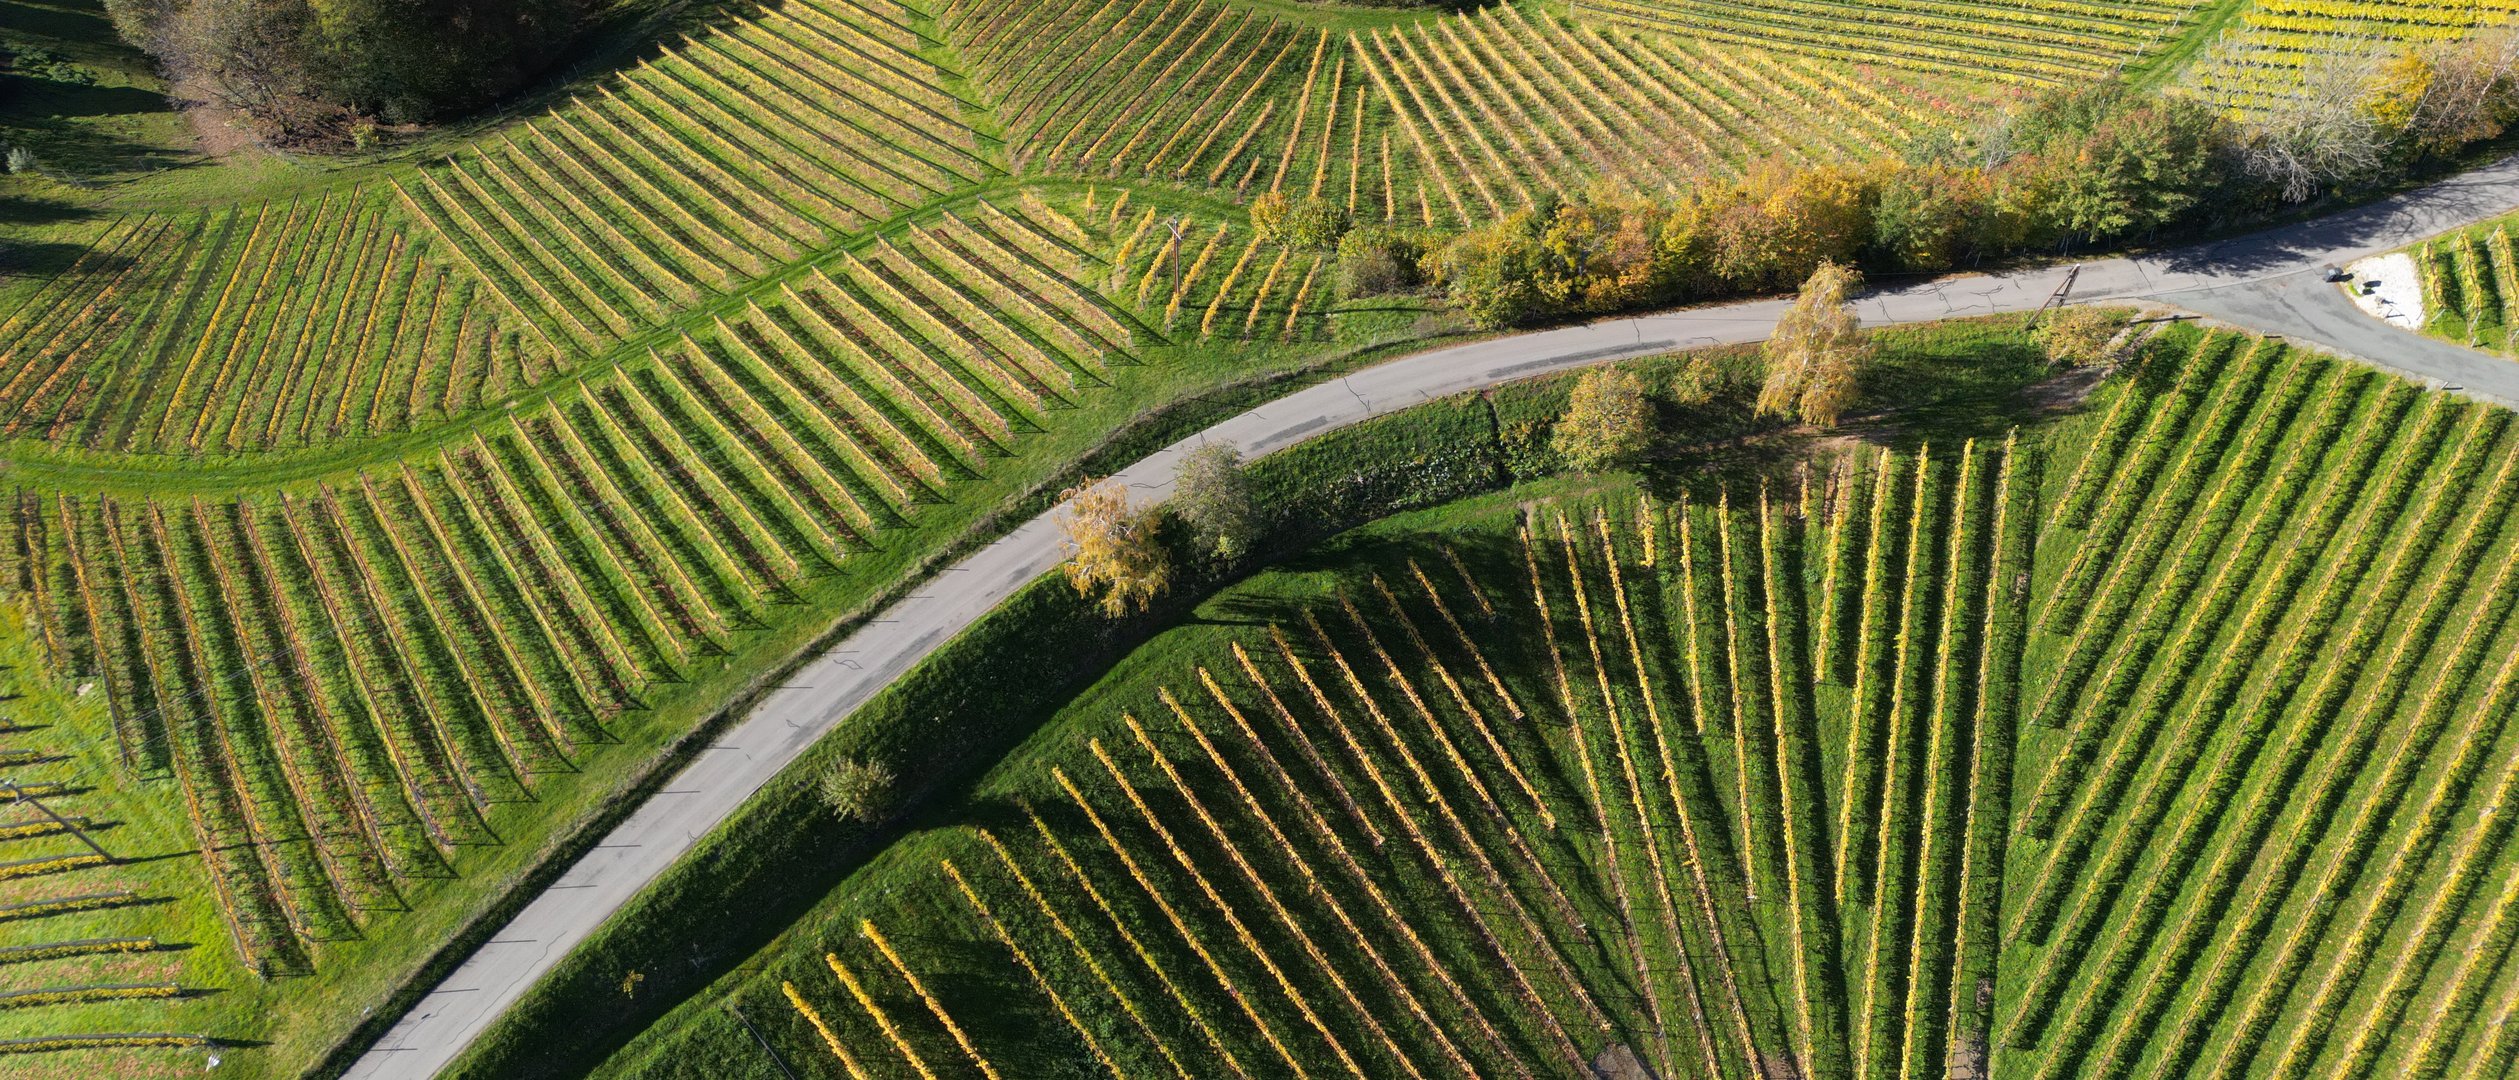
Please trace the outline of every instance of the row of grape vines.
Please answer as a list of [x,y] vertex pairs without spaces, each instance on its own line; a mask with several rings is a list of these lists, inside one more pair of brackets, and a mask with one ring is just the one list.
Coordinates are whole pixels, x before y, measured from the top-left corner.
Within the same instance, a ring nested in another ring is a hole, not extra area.
[[102,682],[120,770],[175,779],[239,946],[254,967],[273,974],[306,970],[315,943],[354,936],[371,913],[398,908],[413,879],[443,876],[458,845],[496,842],[481,816],[492,803],[531,799],[541,776],[578,768],[643,692],[752,631],[796,591],[953,501],[955,484],[989,472],[1131,358],[1132,328],[1110,303],[1074,281],[1091,259],[1022,212],[980,203],[841,257],[556,399],[421,456],[269,496],[211,500],[19,492],[7,507],[13,584],[32,599],[54,669]]
[[556,352],[492,306],[444,247],[414,233],[404,213],[371,190],[357,189],[196,214],[143,215],[112,222],[74,263],[30,296],[0,327],[0,436],[35,438],[100,450],[195,454],[266,449],[397,430],[459,414],[555,373]]
[[1426,225],[1480,222],[1604,178],[1657,191],[1677,168],[1720,175],[1757,159],[1821,160],[1878,156],[1947,121],[1952,92],[1764,52],[1596,30],[1506,8],[1442,17],[1399,28],[1330,32],[1236,5],[1107,1],[1096,4],[948,7],[941,15],[1003,119],[1014,158],[1033,167],[1106,176],[1143,177],[1223,187],[1244,198],[1272,191],[1339,202],[1361,217]]

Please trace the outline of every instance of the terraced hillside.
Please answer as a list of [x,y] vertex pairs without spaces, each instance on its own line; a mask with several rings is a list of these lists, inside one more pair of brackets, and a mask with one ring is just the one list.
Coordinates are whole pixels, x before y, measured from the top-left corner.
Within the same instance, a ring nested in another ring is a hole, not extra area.
[[1583,493],[1491,498],[1390,521],[1221,595],[1071,706],[977,788],[956,822],[931,824],[859,872],[778,942],[613,1059],[608,1075],[1055,1075],[1564,1076],[1631,1059],[1663,1076],[2480,1076],[2510,1059],[2503,1019],[2519,1004],[2504,801],[2519,789],[2511,502],[2519,449],[2508,415],[2259,338],[2170,330],[2086,411],[1996,440],[1845,451],[1801,471],[1658,498],[1606,481]]
[[[1247,212],[1262,193],[1329,199],[1362,221],[1450,229],[1605,185],[1659,192],[1765,164],[1878,161],[2043,84],[2094,77],[2185,25],[2175,5],[1906,5],[1894,19],[1829,4],[1580,8],[1575,18],[1526,3],[1439,14],[1172,0],[983,5],[902,0],[789,0],[702,14],[637,58],[410,153],[330,170],[272,166],[232,200],[198,198],[182,172],[76,197],[40,234],[66,250],[53,272],[0,285],[1,586],[31,619],[0,764],[95,829],[103,864],[81,863],[79,832],[27,817],[0,826],[33,859],[0,892],[0,966],[81,987],[140,972],[101,1001],[39,995],[0,1001],[0,1054],[70,1035],[136,1039],[116,1050],[31,1057],[52,1075],[145,1074],[216,1054],[249,1076],[313,1068],[490,905],[522,886],[578,824],[779,663],[1064,484],[1080,460],[1198,408],[1202,392],[1353,363],[1460,327],[1425,297],[1345,300],[1334,251],[1290,247]],[[1789,931],[1737,929],[1739,999],[1706,998],[1720,1068],[1856,1051],[1858,998],[1754,988]],[[1682,919],[1662,942],[1531,969],[1531,992],[1560,1012],[1583,993],[1620,1025],[1636,1005],[1601,990],[1649,954],[1725,956]],[[1530,853],[1638,887],[1672,825],[1639,820],[1595,849]],[[1615,771],[1595,796],[1535,770],[1525,797],[1618,820]],[[1504,1047],[1547,1044],[1547,1013],[1497,1019]],[[1826,908],[1795,929],[1860,940],[1865,923]],[[1642,688],[1592,747],[1638,740]],[[1767,499],[1779,536],[1803,530],[1800,492]],[[1539,888],[1543,874],[1507,859],[1497,889]],[[1846,1014],[1836,1035],[1797,1002],[1834,1000]],[[1736,532],[1764,521],[1744,488],[1730,510]],[[1618,903],[1566,893],[1592,926]],[[1419,1069],[1452,1058],[1391,1035]],[[1533,896],[1530,919],[1550,935],[1555,899]],[[1845,689],[1813,675],[1811,715]],[[1522,782],[1428,776],[1451,791]],[[1520,685],[1515,707],[1545,712],[1548,695]],[[1543,943],[1497,938],[1533,966]],[[1495,1046],[1454,1045],[1483,1071]],[[1701,676],[1665,667],[1658,694]],[[1396,815],[1343,829],[1405,832]],[[1732,535],[1699,520],[1700,547]]]
[[[1323,260],[1260,242],[1213,206],[1166,205],[1165,223],[1196,229],[1203,256],[1157,242],[1155,201],[1062,186],[980,188],[986,141],[966,125],[906,150],[910,121],[869,132],[870,113],[780,91],[801,76],[704,65],[810,61],[825,79],[903,85],[916,51],[878,54],[873,15],[845,4],[764,17],[698,40],[440,163],[289,202],[107,222],[89,251],[0,322],[22,483],[8,498],[10,588],[38,621],[27,677],[87,695],[30,708],[31,726],[81,742],[83,771],[63,811],[143,823],[99,834],[108,870],[162,886],[113,919],[184,950],[151,957],[178,994],[97,1006],[33,997],[0,1015],[0,1048],[51,1049],[59,1037],[167,1032],[169,1037],[31,1059],[62,1070],[143,1070],[217,1040],[232,1067],[290,1073],[314,1060],[543,853],[546,840],[743,686],[1147,407],[1222,378],[1381,334],[1411,311],[1334,326]],[[12,890],[40,913],[92,893],[75,877],[31,873]],[[0,929],[0,947],[44,944],[57,923],[28,917]],[[850,216],[826,206],[847,174],[868,178]],[[841,110],[771,128],[777,101]],[[794,40],[856,42],[837,61]],[[931,156],[965,170],[912,183]],[[757,230],[755,219],[817,222],[789,234]]]
[[[197,945],[221,951],[189,986],[224,984],[228,959],[278,993],[304,977],[371,969],[370,948],[411,931],[409,916],[460,917],[450,885],[491,863],[532,854],[509,842],[650,754],[692,714],[836,614],[871,597],[999,502],[1048,473],[1133,407],[1114,382],[1160,390],[1201,376],[1145,372],[1141,344],[1160,340],[1127,305],[1077,281],[1116,275],[1036,222],[1051,222],[1105,252],[1114,241],[1034,199],[1006,211],[979,201],[820,262],[604,368],[584,371],[422,450],[267,488],[75,487],[13,493],[8,511],[11,589],[31,602],[48,671],[92,684],[100,710],[56,725],[95,740],[93,784],[175,797],[180,831],[113,851],[118,860],[144,855],[157,839],[208,852],[210,893],[223,917]],[[1315,334],[1287,274],[1216,339],[1234,342]],[[1219,286],[1185,279],[1181,295],[1203,300]]]
[[191,454],[272,450],[438,426],[648,341],[772,277],[791,275],[811,256],[863,244],[873,229],[1000,175],[947,66],[922,54],[933,45],[905,23],[918,13],[837,3],[792,5],[675,42],[631,69],[588,85],[546,113],[497,130],[441,160],[348,186],[255,205],[125,218],[98,228],[83,257],[24,300],[0,328],[8,379],[0,384],[0,434],[103,450]]
[[[182,857],[198,869],[174,887],[190,912],[161,935],[182,945],[178,996],[91,1010],[35,998],[0,1017],[0,1040],[167,1030],[183,1040],[41,1059],[67,1070],[137,1068],[208,1039],[273,1047],[244,1061],[287,1072],[319,1055],[542,852],[543,839],[831,621],[867,604],[1148,406],[1222,379],[1386,340],[1415,310],[1338,319],[1325,257],[1263,242],[1229,206],[1097,187],[1004,184],[968,124],[913,142],[945,110],[933,41],[854,6],[744,20],[417,172],[258,207],[134,217],[96,227],[97,244],[0,322],[17,444],[45,478],[9,496],[10,587],[36,616],[48,686],[88,685],[85,711],[39,721],[85,740],[94,799],[150,803],[149,828],[107,835],[111,866]],[[867,95],[893,84],[903,120],[887,127],[828,98],[845,75]],[[23,886],[38,908],[77,894],[48,876]],[[763,73],[781,55],[827,80],[798,97],[796,67]],[[854,42],[837,61],[795,41]],[[763,232],[755,219],[814,224]]]
[[1581,15],[1694,40],[1726,43],[1840,61],[1853,60],[1926,72],[2002,82],[2041,84],[2069,83],[2107,74],[2180,32],[2202,0],[2112,0],[2103,4],[2075,0],[2032,0],[2022,3],[1954,3],[1925,0],[1856,3],[1845,0],[1576,0],[1573,6]]
[[1363,28],[1323,28],[1261,10],[1187,0],[927,11],[888,0],[800,0],[677,38],[632,67],[569,92],[563,102],[411,169],[387,169],[359,183],[263,203],[117,219],[79,238],[89,253],[23,301],[0,329],[10,362],[0,393],[0,434],[106,451],[253,452],[432,427],[664,334],[825,254],[1019,173],[1176,181],[1245,200],[1270,189],[1338,198],[1364,217],[1418,224],[1477,222],[1604,177],[1651,190],[1672,182],[1674,165],[1725,175],[1756,159],[1863,159],[1892,153],[1976,100],[1963,81],[1869,74],[1792,55],[1599,32],[1511,8]]
[[0,326],[8,367],[0,388],[0,434],[96,450],[216,453],[330,441],[341,436],[402,429],[472,411],[483,403],[550,377],[562,361],[523,321],[500,311],[444,245],[412,232],[407,219],[371,191],[353,190],[197,214],[142,215],[102,227],[77,262],[34,292]]
[[1884,77],[1794,56],[1673,39],[1604,32],[1503,6],[1385,27],[1321,30],[1236,5],[1113,3],[947,8],[943,20],[967,51],[976,80],[999,109],[1011,155],[1026,168],[1226,187],[1238,198],[1269,190],[1337,199],[1364,218],[1427,225],[1478,222],[1603,179],[1658,191],[1680,173],[1733,174],[1753,159],[1858,160],[1892,153],[1917,134],[1945,127],[1970,92],[1963,83],[1914,75]]

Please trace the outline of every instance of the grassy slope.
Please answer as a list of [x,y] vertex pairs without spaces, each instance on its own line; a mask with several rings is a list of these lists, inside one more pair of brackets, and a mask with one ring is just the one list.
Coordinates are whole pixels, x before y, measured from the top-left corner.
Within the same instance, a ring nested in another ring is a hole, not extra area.
[[2148,51],[2125,68],[2126,77],[2137,88],[2155,89],[2170,82],[2244,14],[2256,0],[2200,0],[2196,9],[2180,27],[2177,34]]

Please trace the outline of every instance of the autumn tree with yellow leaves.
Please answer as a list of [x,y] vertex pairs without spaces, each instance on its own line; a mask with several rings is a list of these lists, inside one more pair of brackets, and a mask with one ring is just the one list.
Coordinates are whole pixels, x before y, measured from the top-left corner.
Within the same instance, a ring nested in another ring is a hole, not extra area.
[[1832,261],[1822,263],[1810,276],[1763,350],[1767,373],[1755,407],[1761,416],[1796,417],[1815,426],[1832,427],[1858,397],[1860,371],[1871,352],[1871,344],[1860,334],[1860,321],[1851,300],[1863,281],[1860,272]]
[[1575,466],[1590,472],[1628,461],[1650,446],[1654,430],[1654,410],[1639,376],[1624,368],[1597,368],[1581,374],[1570,394],[1568,409],[1555,425],[1551,447]]
[[1107,615],[1117,617],[1144,609],[1171,583],[1171,556],[1160,540],[1161,509],[1132,507],[1125,485],[1113,478],[1077,485],[1061,495],[1069,511],[1063,522],[1070,556],[1062,570],[1081,597],[1093,598]]

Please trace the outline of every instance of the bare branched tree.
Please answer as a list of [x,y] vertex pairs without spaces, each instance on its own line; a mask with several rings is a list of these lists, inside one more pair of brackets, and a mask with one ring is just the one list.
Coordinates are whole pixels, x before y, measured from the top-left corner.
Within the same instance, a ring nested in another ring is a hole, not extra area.
[[2312,48],[2298,87],[2254,112],[2244,124],[2240,145],[2242,166],[2250,176],[2278,185],[2287,201],[2303,202],[2330,188],[2372,175],[2383,165],[2394,135],[2369,106],[2368,96],[2390,58],[2384,43],[2371,38],[2338,36]]
[[2519,106],[2519,34],[2499,29],[2460,40],[2433,43],[2407,54],[2396,65],[2418,93],[2405,121],[2405,135],[2426,153],[2451,153],[2469,144],[2498,136],[2511,121],[2515,104]]

